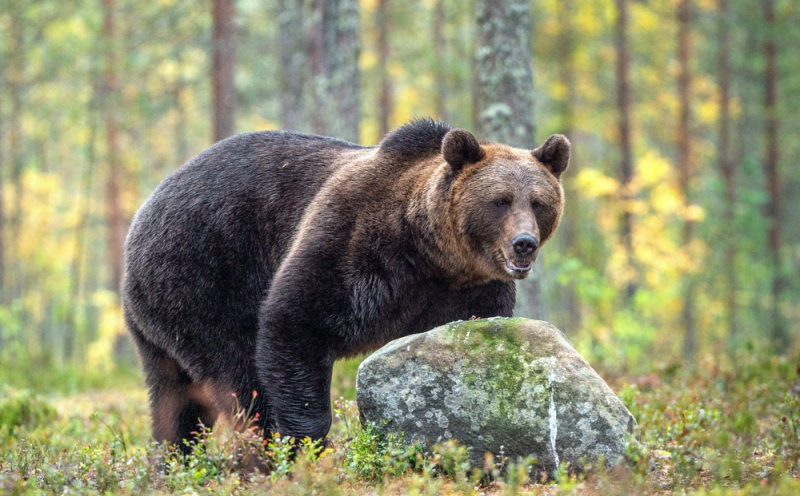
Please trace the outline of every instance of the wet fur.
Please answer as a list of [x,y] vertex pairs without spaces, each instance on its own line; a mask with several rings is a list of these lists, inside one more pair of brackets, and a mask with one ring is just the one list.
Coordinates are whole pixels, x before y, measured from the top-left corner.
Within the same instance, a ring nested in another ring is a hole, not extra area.
[[[379,147],[364,147],[330,138],[290,132],[264,132],[239,135],[220,142],[179,168],[158,187],[135,217],[126,244],[126,276],[123,289],[126,323],[139,349],[150,393],[154,438],[175,443],[191,438],[199,420],[209,426],[231,409],[233,393],[245,407],[256,391],[253,407],[262,428],[299,437],[324,438],[330,426],[330,380],[334,360],[375,349],[393,339],[471,316],[512,316],[516,289],[493,260],[521,221],[536,224],[542,243],[553,234],[562,208],[563,194],[550,156],[545,164],[529,152],[494,144],[478,144],[470,133],[428,120],[414,122],[387,135]],[[487,194],[502,191],[523,199],[501,218],[486,217]],[[540,218],[525,209],[531,195],[547,199],[548,215]]]

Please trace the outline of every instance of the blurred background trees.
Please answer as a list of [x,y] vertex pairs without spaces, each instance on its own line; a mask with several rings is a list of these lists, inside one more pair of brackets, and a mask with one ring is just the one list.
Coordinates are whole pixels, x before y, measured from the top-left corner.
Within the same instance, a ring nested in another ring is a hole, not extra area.
[[741,349],[786,350],[796,342],[800,328],[800,170],[794,165],[800,158],[800,4],[793,0],[545,0],[500,2],[441,0],[236,0],[135,2],[131,0],[2,0],[0,7],[0,361],[3,367],[84,365],[102,371],[133,357],[122,324],[118,293],[123,235],[136,209],[162,179],[188,158],[234,132],[288,128],[376,145],[384,133],[416,117],[435,116],[486,138],[532,149],[553,133],[566,133],[574,144],[572,168],[564,177],[567,205],[562,228],[544,251],[542,277],[520,290],[519,315],[544,316],[567,333],[586,358],[622,369],[646,367],[655,361],[695,360]]

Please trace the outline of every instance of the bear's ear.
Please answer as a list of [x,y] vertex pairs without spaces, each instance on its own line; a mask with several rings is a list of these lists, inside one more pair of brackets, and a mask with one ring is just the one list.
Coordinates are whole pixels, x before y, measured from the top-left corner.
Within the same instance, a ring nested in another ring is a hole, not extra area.
[[543,165],[558,179],[561,174],[567,167],[569,163],[570,151],[570,141],[563,135],[558,134],[551,136],[540,146],[532,151],[532,155]]
[[464,165],[478,162],[485,157],[485,153],[476,139],[472,134],[465,130],[456,128],[449,131],[445,136],[442,142],[442,152],[445,160],[455,172],[459,172]]

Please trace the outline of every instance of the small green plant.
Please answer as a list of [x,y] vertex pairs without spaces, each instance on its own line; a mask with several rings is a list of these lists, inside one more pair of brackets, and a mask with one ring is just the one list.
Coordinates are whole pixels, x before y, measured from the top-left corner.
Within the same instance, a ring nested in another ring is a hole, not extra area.
[[295,442],[294,438],[287,436],[281,437],[279,433],[275,433],[267,442],[266,457],[271,471],[270,476],[270,480],[274,481],[280,477],[284,477],[289,475],[294,464]]
[[432,475],[442,476],[453,479],[456,489],[462,492],[468,493],[479,481],[482,475],[479,468],[473,469],[471,461],[471,450],[452,438],[431,447],[429,458],[431,465],[431,470],[425,470]]
[[350,400],[346,400],[342,397],[340,397],[334,401],[334,416],[339,420],[340,420],[343,427],[345,437],[349,439],[353,438],[356,434],[360,426],[359,414],[358,409],[354,401]]
[[380,433],[374,425],[368,422],[357,431],[355,437],[348,443],[346,457],[348,471],[364,481],[381,481],[388,475],[399,475],[414,467],[419,449],[416,445],[407,445],[403,435],[394,433],[384,434]]

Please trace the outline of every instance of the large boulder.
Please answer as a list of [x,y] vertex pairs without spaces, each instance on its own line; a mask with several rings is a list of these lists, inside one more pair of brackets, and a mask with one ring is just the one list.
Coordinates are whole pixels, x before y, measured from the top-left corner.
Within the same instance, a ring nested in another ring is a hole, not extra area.
[[617,464],[623,457],[626,439],[635,425],[635,419],[609,387],[578,353],[559,330],[546,322],[516,318],[491,318],[456,322],[391,342],[363,361],[357,374],[357,401],[362,421],[371,421],[382,432],[404,432],[407,440],[430,445],[453,437],[471,449],[472,464],[481,467],[486,451],[513,459],[532,455],[538,460],[535,469],[552,473],[560,463],[567,462],[571,470],[578,471],[601,458],[609,465]]

